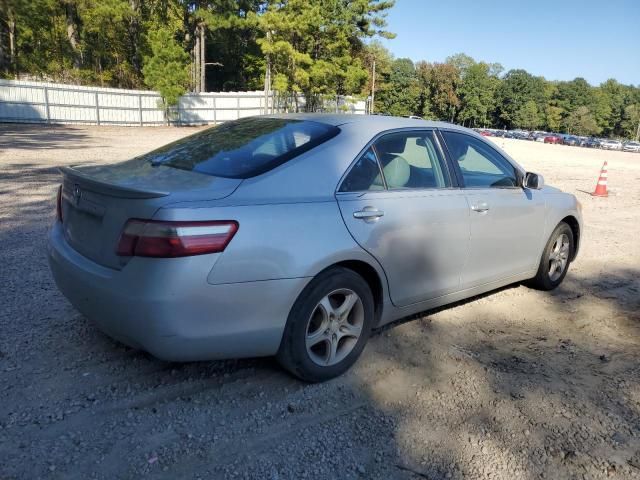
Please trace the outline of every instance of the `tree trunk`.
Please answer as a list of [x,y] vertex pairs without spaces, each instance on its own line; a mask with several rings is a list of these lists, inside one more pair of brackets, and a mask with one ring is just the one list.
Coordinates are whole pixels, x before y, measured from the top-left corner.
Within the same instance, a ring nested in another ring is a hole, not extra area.
[[128,31],[131,48],[131,56],[130,60],[135,72],[139,75],[141,75],[142,69],[142,62],[140,50],[140,18],[141,0],[131,0],[129,1],[131,12],[131,16],[128,27]]
[[15,15],[12,9],[9,9],[8,14],[7,24],[8,28],[9,44],[9,57],[10,69],[14,75],[17,80],[17,63],[16,40],[16,26]]
[[79,32],[79,18],[77,10],[77,6],[72,0],[66,0],[64,3],[67,37],[69,43],[73,51],[73,64],[74,68],[80,68],[82,64],[82,53],[80,49]]

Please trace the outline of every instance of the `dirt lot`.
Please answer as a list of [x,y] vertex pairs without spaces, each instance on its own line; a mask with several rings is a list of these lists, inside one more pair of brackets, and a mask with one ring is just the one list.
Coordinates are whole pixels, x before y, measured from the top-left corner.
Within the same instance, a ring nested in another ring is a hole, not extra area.
[[[69,478],[152,478],[381,479],[538,479],[640,478],[640,154],[598,151],[513,140],[497,141],[527,168],[543,174],[547,182],[576,194],[583,204],[586,229],[581,252],[560,289],[546,294],[517,285],[381,330],[374,335],[357,365],[344,377],[321,385],[304,385],[281,371],[272,359],[180,364],[164,363],[111,341],[77,313],[55,289],[45,258],[45,236],[52,217],[59,165],[118,161],[194,131],[169,128],[102,128],[14,126],[0,126],[0,479]],[[609,160],[610,199],[593,198],[579,190],[593,190],[602,161]]]

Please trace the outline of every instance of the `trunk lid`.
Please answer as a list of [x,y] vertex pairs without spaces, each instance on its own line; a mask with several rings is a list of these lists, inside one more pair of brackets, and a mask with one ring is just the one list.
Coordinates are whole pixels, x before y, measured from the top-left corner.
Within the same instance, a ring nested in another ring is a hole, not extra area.
[[152,166],[147,160],[136,159],[114,165],[71,168],[67,167],[60,168],[63,175],[62,190],[62,206],[63,228],[66,239],[70,246],[84,256],[101,265],[119,270],[126,265],[128,258],[117,256],[116,248],[124,225],[129,218],[151,219],[157,210],[166,204],[181,201],[215,200],[229,196],[240,184],[242,180],[218,177],[162,166]]

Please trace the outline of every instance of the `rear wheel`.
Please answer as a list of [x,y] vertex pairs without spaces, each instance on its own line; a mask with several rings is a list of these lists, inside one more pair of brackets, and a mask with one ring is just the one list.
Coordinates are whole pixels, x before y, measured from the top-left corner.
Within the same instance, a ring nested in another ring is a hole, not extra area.
[[573,233],[569,225],[562,221],[555,229],[551,235],[544,249],[537,274],[530,282],[532,287],[542,290],[550,290],[554,289],[562,283],[567,272],[574,250],[574,240]]
[[319,382],[338,376],[347,370],[357,359],[363,350],[372,328],[374,319],[374,303],[371,291],[365,280],[352,270],[336,267],[323,272],[306,287],[296,301],[290,313],[277,357],[282,366],[300,379],[311,382]]

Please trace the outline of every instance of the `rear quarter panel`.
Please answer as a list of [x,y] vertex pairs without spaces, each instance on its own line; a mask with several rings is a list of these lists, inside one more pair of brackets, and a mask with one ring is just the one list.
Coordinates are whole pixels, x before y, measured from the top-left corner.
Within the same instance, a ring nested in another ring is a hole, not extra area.
[[324,201],[301,203],[260,204],[203,208],[162,208],[154,218],[164,220],[209,220],[214,219],[239,221],[239,230],[208,275],[207,281],[212,284],[247,282],[292,278],[311,278],[326,268],[341,261],[358,260],[365,262],[374,267],[385,285],[385,278],[379,264],[354,241],[343,222],[335,198]]

